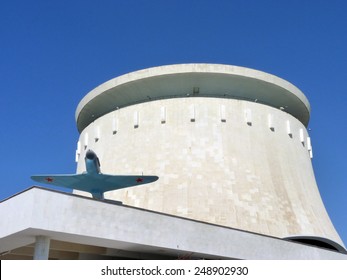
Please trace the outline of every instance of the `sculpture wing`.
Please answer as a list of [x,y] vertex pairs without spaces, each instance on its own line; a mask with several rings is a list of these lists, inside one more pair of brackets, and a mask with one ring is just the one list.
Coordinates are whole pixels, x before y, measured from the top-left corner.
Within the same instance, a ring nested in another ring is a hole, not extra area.
[[83,174],[52,175],[37,175],[31,176],[31,179],[38,182],[57,186],[61,186],[73,189],[89,192],[96,198],[102,198],[104,192],[150,183],[158,180],[158,176],[154,176],[132,175],[131,176],[125,175],[120,175],[94,174],[83,173]]
[[45,175],[37,175],[31,176],[31,179],[37,182],[53,185],[57,186],[61,186],[73,189],[76,184],[78,185],[82,178],[83,181],[83,175],[82,177],[80,176],[85,174],[71,174],[61,175],[55,174],[53,175],[47,174]]

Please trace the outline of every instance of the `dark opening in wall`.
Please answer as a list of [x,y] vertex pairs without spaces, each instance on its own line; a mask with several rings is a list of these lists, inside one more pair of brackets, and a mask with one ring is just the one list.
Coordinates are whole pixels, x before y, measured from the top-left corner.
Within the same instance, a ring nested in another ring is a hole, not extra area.
[[301,244],[315,246],[324,249],[332,250],[338,252],[342,253],[347,254],[347,251],[340,245],[335,242],[328,239],[317,237],[316,237],[315,237],[295,236],[297,237],[292,237],[284,238],[284,239],[299,243]]

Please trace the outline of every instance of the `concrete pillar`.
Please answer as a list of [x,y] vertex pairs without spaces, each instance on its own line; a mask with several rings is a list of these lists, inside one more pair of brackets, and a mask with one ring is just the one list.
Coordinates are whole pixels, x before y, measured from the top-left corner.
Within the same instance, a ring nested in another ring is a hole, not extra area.
[[36,236],[36,239],[34,253],[33,259],[36,260],[48,260],[49,255],[50,239],[49,237],[43,236]]

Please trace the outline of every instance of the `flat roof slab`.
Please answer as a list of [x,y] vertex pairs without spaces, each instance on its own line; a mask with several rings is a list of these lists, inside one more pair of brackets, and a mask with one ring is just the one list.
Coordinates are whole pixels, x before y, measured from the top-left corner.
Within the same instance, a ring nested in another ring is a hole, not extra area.
[[121,205],[80,196],[35,187],[27,190],[0,203],[0,214],[2,225],[0,229],[0,253],[15,249],[33,243],[36,236],[41,235],[47,236],[54,240],[66,242],[73,242],[86,245],[102,247],[139,253],[172,256],[191,254],[196,258],[219,259],[347,259],[347,255],[341,253],[312,246],[305,245],[277,238],[234,229],[168,215],[137,208]]

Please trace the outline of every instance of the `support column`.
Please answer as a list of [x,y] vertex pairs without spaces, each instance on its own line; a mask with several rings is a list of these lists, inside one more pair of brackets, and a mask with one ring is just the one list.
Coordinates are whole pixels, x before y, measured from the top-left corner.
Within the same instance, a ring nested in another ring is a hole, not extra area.
[[49,255],[50,239],[49,237],[43,236],[36,236],[36,240],[35,244],[33,260],[48,260]]

